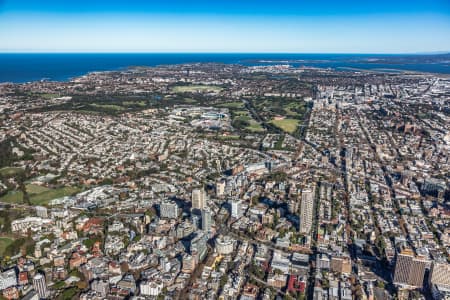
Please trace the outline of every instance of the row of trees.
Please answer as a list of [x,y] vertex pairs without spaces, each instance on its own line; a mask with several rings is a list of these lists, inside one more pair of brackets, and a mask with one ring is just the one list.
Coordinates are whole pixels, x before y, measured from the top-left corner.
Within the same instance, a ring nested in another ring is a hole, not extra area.
[[7,138],[0,142],[0,168],[2,167],[11,166],[13,162],[17,160],[17,156],[12,152],[13,147],[12,146],[12,142],[13,142],[11,138]]

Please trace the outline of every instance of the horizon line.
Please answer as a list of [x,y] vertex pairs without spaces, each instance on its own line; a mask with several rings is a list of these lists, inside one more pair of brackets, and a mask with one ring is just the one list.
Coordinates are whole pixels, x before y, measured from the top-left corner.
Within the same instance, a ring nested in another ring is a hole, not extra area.
[[282,54],[295,55],[297,54],[302,55],[306,54],[335,55],[349,55],[347,54],[356,55],[431,55],[450,54],[450,50],[446,51],[430,51],[408,52],[313,52],[277,51],[245,52],[247,51],[0,51],[0,54]]

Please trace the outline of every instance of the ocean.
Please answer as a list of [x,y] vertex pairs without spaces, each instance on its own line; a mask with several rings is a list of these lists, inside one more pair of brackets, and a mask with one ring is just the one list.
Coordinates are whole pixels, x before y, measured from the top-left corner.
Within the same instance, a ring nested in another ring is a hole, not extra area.
[[163,53],[133,54],[129,53],[117,54],[92,53],[86,54],[65,53],[61,54],[9,54],[0,54],[0,82],[9,82],[20,83],[40,80],[63,81],[95,71],[107,71],[118,70],[133,66],[149,66],[190,63],[201,63],[212,62],[230,64],[255,65],[264,65],[288,63],[294,66],[302,66],[324,68],[329,68],[337,70],[348,70],[352,69],[371,70],[389,72],[395,72],[399,70],[432,73],[450,74],[450,54],[428,55],[410,55],[332,54],[251,54],[225,53],[221,54],[213,53]]

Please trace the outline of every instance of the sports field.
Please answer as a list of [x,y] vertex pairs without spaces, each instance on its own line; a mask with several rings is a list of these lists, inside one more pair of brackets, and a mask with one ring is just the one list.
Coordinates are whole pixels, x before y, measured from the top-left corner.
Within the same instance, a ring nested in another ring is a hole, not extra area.
[[[75,194],[80,191],[79,188],[73,187],[64,187],[53,189],[48,188],[37,185],[29,184],[25,186],[30,199],[31,204],[36,205],[46,205],[51,200]],[[0,198],[0,202],[15,203],[21,204],[24,203],[23,195],[22,191],[11,191]]]
[[108,110],[115,111],[120,111],[125,110],[125,108],[121,106],[112,104],[97,104],[93,103],[88,105],[95,108]]
[[284,131],[288,133],[294,133],[297,128],[299,124],[299,120],[295,119],[283,119],[281,120],[274,120],[270,121],[270,123]]
[[217,106],[219,107],[228,108],[239,109],[244,107],[244,104],[241,102],[224,102],[226,103],[222,103]]
[[172,87],[172,91],[176,93],[187,93],[192,92],[190,93],[199,92],[219,92],[223,89],[221,87],[212,85],[186,85],[184,86],[176,86]]
[[[243,115],[238,115],[232,120],[234,121],[241,121],[237,124],[246,124],[243,126],[239,125],[240,127],[240,129],[244,129],[249,131],[257,133],[258,132],[262,132],[265,130],[264,129],[261,125],[261,124],[256,121],[247,114],[241,114]],[[236,126],[236,122],[234,123]]]

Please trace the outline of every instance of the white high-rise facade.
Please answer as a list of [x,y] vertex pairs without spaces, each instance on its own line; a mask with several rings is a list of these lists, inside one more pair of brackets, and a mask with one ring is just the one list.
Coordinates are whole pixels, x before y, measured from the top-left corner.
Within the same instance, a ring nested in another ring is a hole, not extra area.
[[300,232],[303,233],[310,234],[312,227],[313,218],[314,198],[314,189],[312,188],[307,188],[302,191],[301,201],[300,224]]
[[233,253],[234,247],[234,240],[229,237],[230,236],[225,236],[219,235],[216,239],[215,244],[218,254],[223,255],[229,255]]
[[226,182],[225,180],[219,180],[216,184],[216,196],[219,197],[224,196],[225,192]]
[[232,200],[231,203],[231,216],[234,218],[240,218],[242,215],[242,202],[239,200]]
[[146,282],[141,282],[140,287],[140,291],[142,295],[147,296],[151,296],[155,297],[159,295],[162,291],[164,286],[162,282],[160,281],[144,281]]
[[194,189],[192,192],[192,209],[196,209],[201,210],[206,207],[207,197],[206,192],[202,189]]
[[45,278],[42,274],[38,273],[34,276],[33,281],[33,285],[34,289],[38,294],[40,299],[44,299],[48,297],[48,292]]
[[173,201],[165,200],[167,201],[163,201],[160,205],[160,216],[163,218],[174,218],[174,219],[178,218],[179,214],[179,210],[177,204]]
[[211,221],[212,219],[211,214],[211,210],[208,208],[206,208],[201,211],[201,220],[202,230],[206,232],[209,232],[211,229]]

